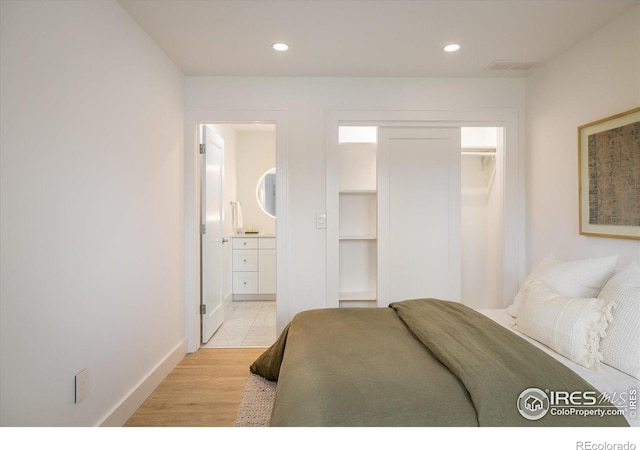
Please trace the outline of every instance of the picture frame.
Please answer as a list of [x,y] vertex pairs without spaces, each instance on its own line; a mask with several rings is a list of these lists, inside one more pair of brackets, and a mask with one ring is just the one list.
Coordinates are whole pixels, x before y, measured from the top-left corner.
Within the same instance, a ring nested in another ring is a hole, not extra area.
[[640,107],[593,122],[578,127],[579,210],[581,235],[640,240]]

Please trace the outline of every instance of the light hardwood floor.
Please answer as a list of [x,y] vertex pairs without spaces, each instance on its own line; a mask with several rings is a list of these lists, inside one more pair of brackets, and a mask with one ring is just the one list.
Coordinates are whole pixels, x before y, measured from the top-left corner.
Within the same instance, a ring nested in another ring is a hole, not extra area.
[[231,427],[235,419],[251,363],[264,352],[266,348],[243,348],[241,349],[200,349],[195,353],[189,354],[182,360],[124,425],[126,427]]

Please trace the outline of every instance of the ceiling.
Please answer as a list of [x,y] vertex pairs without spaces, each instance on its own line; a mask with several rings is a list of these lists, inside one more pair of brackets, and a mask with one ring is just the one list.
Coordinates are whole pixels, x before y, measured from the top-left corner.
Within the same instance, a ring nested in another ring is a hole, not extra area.
[[[528,70],[491,70],[487,68],[497,61],[541,64],[566,50],[620,15],[639,4],[639,0],[314,0],[118,0],[122,6],[166,53],[187,76],[245,76],[421,76],[448,77],[525,76]],[[289,52],[279,53],[271,49],[271,43],[283,41],[290,45]],[[452,55],[442,51],[443,45],[458,42],[463,48]]]

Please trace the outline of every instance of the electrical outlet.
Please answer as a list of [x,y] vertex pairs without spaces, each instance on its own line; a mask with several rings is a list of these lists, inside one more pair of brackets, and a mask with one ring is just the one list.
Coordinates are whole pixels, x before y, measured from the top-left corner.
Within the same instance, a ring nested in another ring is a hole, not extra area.
[[75,403],[78,403],[84,399],[89,393],[89,374],[87,369],[84,369],[75,376]]

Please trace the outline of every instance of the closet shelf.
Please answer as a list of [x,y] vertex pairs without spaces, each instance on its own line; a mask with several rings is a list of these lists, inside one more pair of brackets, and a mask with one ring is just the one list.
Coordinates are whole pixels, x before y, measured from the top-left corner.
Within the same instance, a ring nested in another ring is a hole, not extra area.
[[462,156],[471,156],[492,157],[496,156],[496,147],[463,147],[461,153]]
[[364,301],[369,300],[373,301],[377,300],[377,296],[375,291],[369,291],[365,292],[339,292],[339,301]]

